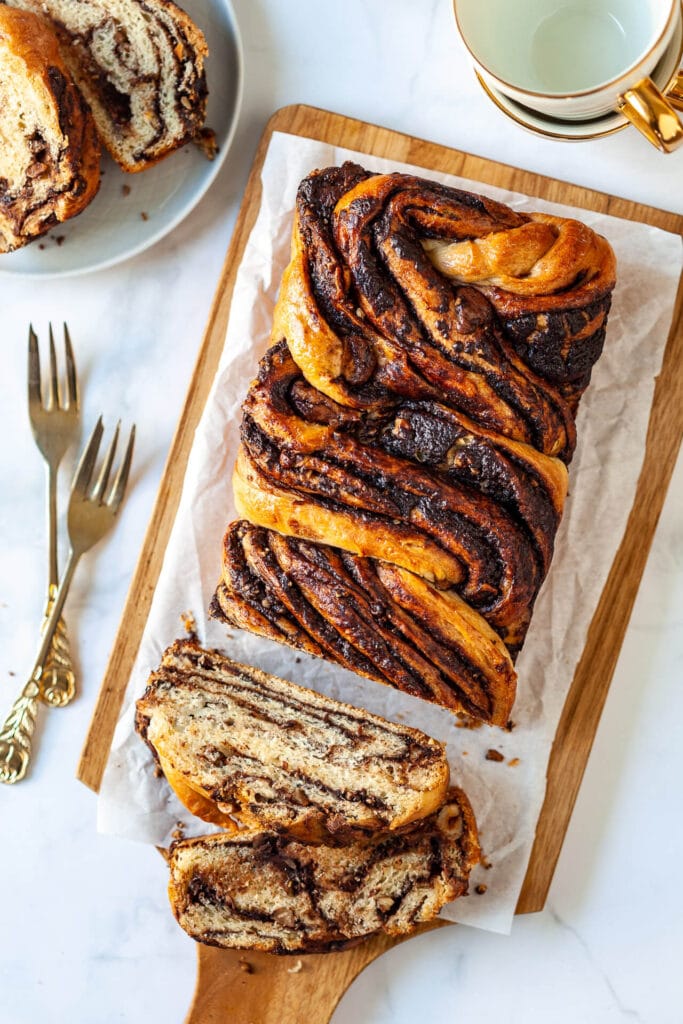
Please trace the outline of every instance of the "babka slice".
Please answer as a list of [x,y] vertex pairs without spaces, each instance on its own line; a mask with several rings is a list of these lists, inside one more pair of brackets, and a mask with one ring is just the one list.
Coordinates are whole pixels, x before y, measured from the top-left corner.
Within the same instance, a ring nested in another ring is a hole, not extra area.
[[271,833],[222,834],[181,841],[171,850],[169,895],[172,908],[182,928],[196,940],[210,945],[282,953],[317,953],[337,950],[373,933],[404,934],[436,916],[445,904],[467,893],[469,873],[479,859],[476,823],[464,792],[453,788],[441,810],[408,832],[373,838],[342,847],[312,846]]
[[229,659],[190,640],[178,640],[165,652],[159,669],[151,675],[146,692],[137,704],[136,728],[153,751],[171,786],[189,809],[203,819],[236,831],[235,819],[248,827],[288,833],[311,841],[345,841],[369,831],[399,829],[434,812],[444,801],[450,777],[444,746],[417,730],[399,725]]
[[204,124],[207,93],[203,64],[208,51],[203,34],[186,13],[169,0],[8,0],[13,5],[51,19],[59,37],[65,61],[92,110],[101,140],[112,156],[125,171],[142,171],[196,136]]
[[100,180],[99,163],[100,150],[92,117],[77,90],[61,56],[56,38],[50,27],[32,14],[0,6],[0,252],[9,252],[21,247],[59,223],[81,212],[97,192]]

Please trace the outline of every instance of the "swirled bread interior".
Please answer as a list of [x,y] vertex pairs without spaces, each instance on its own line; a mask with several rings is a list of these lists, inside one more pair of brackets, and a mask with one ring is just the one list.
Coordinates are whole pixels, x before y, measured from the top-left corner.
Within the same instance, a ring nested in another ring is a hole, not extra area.
[[77,90],[61,56],[54,33],[39,17],[0,5],[0,252],[8,252],[23,246],[55,225],[81,212],[94,196],[99,186],[99,146],[92,117]]
[[137,704],[137,729],[154,752],[170,784],[184,803],[200,817],[236,831],[238,822],[249,827],[282,831],[311,840],[340,839],[380,829],[394,831],[430,814],[443,802],[448,785],[448,766],[443,745],[417,730],[398,725],[286,681],[233,662],[214,651],[207,651],[188,641],[178,641],[165,652],[160,668],[150,676],[148,688]]
[[466,893],[469,874],[479,855],[476,827],[469,803],[462,791],[453,788],[440,811],[405,833],[381,836],[344,846],[309,845],[271,833],[222,834],[182,841],[171,850],[169,896],[175,916],[186,932],[199,942],[217,946],[282,953],[310,953],[336,950],[375,933],[404,934],[435,917],[443,906]]
[[203,34],[184,11],[169,0],[8,0],[11,4],[50,19],[59,37],[64,59],[92,110],[100,138],[112,156],[124,170],[132,172],[143,170],[196,136],[204,123],[207,93],[203,63],[209,52]]

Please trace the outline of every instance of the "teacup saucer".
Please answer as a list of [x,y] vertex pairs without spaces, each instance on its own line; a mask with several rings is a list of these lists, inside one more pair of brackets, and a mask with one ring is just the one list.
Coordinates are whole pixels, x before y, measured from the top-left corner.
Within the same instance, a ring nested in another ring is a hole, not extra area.
[[[600,117],[582,121],[563,120],[546,116],[512,99],[490,84],[476,69],[475,74],[482,88],[497,107],[507,116],[521,126],[530,131],[548,138],[570,141],[582,141],[596,139],[610,135],[628,126],[631,122],[618,111],[612,111]],[[683,53],[683,23],[678,26],[669,46],[652,74],[652,79],[661,91],[666,93],[676,80]]]

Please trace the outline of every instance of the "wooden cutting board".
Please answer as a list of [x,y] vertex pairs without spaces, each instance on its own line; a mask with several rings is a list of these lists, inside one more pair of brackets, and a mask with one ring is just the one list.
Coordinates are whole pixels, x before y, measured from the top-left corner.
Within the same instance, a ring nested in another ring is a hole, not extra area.
[[[269,122],[258,147],[184,407],[171,447],[157,498],[77,772],[79,779],[96,791],[99,787],[124,693],[133,666],[180,497],[183,478],[195,430],[203,410],[223,347],[236,272],[260,205],[260,172],[272,132],[282,131],[413,164],[578,207],[587,208],[683,233],[683,217],[524,171],[321,110],[297,104],[278,111]],[[594,616],[558,728],[549,765],[547,791],[517,912],[526,914],[543,908],[634,602],[683,434],[683,288],[679,288],[676,314],[653,400],[644,463],[627,527]],[[295,959],[259,954],[241,954],[198,946],[199,968],[195,999],[185,1024],[298,1024],[304,1016],[308,1024],[327,1024],[345,989],[367,964],[393,945],[395,941],[382,936],[342,953],[304,957],[299,971]],[[428,927],[447,926],[444,921]]]

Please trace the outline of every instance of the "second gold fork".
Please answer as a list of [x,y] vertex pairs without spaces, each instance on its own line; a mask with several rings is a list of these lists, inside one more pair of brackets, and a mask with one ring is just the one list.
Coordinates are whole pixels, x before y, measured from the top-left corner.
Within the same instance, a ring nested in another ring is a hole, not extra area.
[[[45,393],[41,387],[41,376],[38,340],[33,328],[29,329],[28,376],[28,401],[30,422],[35,441],[45,460],[47,468],[48,576],[48,593],[42,628],[44,630],[52,609],[58,581],[57,544],[57,509],[56,498],[57,470],[65,452],[78,435],[79,425],[79,397],[75,364],[68,328],[64,323],[64,348],[66,372],[60,389],[58,379],[56,353],[52,326],[49,327],[49,349],[50,363],[49,382]],[[75,679],[64,620],[60,618],[47,653],[40,682],[40,697],[47,704],[58,707],[68,705],[75,695]]]

